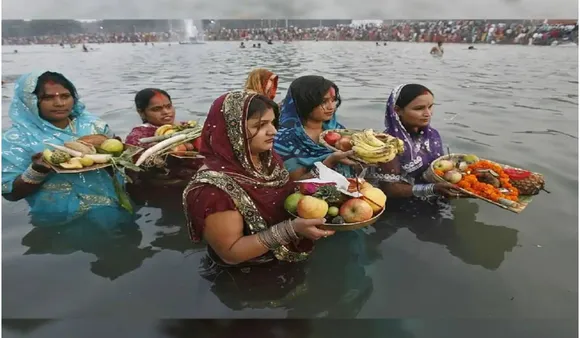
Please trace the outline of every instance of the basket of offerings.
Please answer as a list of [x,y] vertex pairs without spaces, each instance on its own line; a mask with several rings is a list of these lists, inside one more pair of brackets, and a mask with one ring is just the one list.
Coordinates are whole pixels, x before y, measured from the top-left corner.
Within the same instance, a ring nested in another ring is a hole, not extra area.
[[167,125],[159,127],[155,136],[139,140],[142,143],[155,143],[141,154],[135,163],[138,166],[153,167],[159,163],[164,164],[168,156],[172,156],[181,159],[194,159],[198,157],[198,151],[201,146],[201,137],[202,126],[195,121],[191,121],[186,125]]
[[322,173],[324,169],[331,171],[320,163],[316,164],[324,179],[313,179],[298,181],[298,190],[285,199],[284,208],[293,216],[308,219],[316,219],[325,218],[327,222],[318,227],[325,230],[342,231],[356,230],[374,224],[384,212],[387,198],[383,192],[362,179],[347,179],[335,172],[337,178],[330,178]]
[[56,173],[66,174],[67,173],[79,173],[97,170],[112,166],[124,166],[132,167],[131,157],[142,151],[142,148],[124,144],[120,141],[114,138],[110,138],[105,135],[96,134],[84,136],[72,141],[66,142],[62,145],[47,143],[48,148],[43,151],[43,161],[49,165]]
[[[175,125],[171,124],[163,125],[157,129],[154,136],[150,138],[139,140],[142,142],[157,142],[169,139],[173,135],[185,134],[201,130],[201,125],[196,121],[192,120],[184,123]],[[170,156],[182,159],[192,159],[197,157],[201,146],[201,138],[198,137],[192,140],[188,139],[182,142],[173,143],[173,147],[166,153]]]
[[448,182],[456,185],[460,191],[473,197],[478,198],[507,210],[517,213],[521,213],[531,201],[533,195],[537,195],[544,187],[545,183],[543,175],[485,159],[481,159],[474,155],[468,154],[448,154],[440,157],[431,163],[430,167],[425,171],[424,178],[431,183]]
[[376,133],[371,129],[360,130],[346,129],[337,129],[333,130],[327,130],[322,132],[319,138],[320,144],[334,151],[348,151],[353,150],[354,154],[351,159],[367,166],[375,166],[383,163],[387,163],[394,159],[396,156],[404,151],[404,144],[402,140],[385,133]]

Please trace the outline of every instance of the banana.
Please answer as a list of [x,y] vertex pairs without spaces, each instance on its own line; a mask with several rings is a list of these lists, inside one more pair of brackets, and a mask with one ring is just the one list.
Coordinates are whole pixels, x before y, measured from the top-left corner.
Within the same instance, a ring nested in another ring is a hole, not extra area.
[[173,128],[173,125],[169,124],[167,124],[158,128],[155,133],[155,136],[160,136],[164,135],[167,131]]
[[175,133],[177,131],[174,129],[169,129],[163,133],[164,137],[166,135],[170,135]]
[[369,158],[365,158],[365,161],[368,163],[374,164],[381,163],[385,163],[389,162],[395,158],[396,154],[395,152],[390,152],[392,153],[387,153],[387,154],[381,157]]
[[371,129],[366,129],[363,133],[365,139],[368,144],[372,146],[379,147],[384,145],[384,143],[375,136],[373,130]]

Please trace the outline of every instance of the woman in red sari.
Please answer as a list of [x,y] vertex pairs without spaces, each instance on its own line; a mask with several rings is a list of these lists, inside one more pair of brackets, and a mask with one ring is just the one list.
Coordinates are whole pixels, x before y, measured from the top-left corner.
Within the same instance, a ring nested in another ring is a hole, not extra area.
[[315,227],[323,223],[325,219],[298,219],[290,221],[283,204],[285,199],[295,188],[281,160],[272,150],[278,118],[278,105],[265,96],[245,91],[234,91],[221,96],[212,104],[203,129],[201,153],[205,158],[203,166],[183,192],[183,204],[192,240],[196,242],[204,239],[208,244],[208,254],[216,264],[224,266],[240,266],[277,261],[300,261],[305,259],[312,248],[312,240],[332,235],[333,231],[324,231]]
[[[154,88],[147,88],[138,92],[135,97],[135,103],[137,111],[144,124],[140,126],[133,128],[125,141],[126,144],[147,148],[156,143],[141,144],[140,139],[154,136],[157,129],[163,125],[175,123],[175,110],[170,96],[165,90]],[[169,186],[185,186],[202,164],[203,159],[180,159],[169,156],[163,168],[155,168],[137,175],[132,173],[131,177],[138,183],[148,182],[154,185]]]

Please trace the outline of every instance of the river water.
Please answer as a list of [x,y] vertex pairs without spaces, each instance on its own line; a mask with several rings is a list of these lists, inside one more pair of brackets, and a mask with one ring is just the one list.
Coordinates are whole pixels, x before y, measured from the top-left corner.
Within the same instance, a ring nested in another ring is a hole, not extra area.
[[[385,103],[391,89],[402,82],[417,82],[428,86],[435,94],[434,123],[452,152],[470,153],[544,173],[551,194],[541,193],[520,216],[476,200],[453,201],[452,211],[442,216],[387,214],[368,231],[339,234],[319,242],[313,258],[301,269],[307,288],[293,300],[246,301],[226,287],[217,287],[200,275],[204,246],[189,243],[178,197],[164,196],[163,200],[138,208],[139,231],[121,237],[105,238],[99,234],[34,229],[29,223],[26,202],[2,202],[3,318],[93,318],[106,316],[140,318],[401,318],[432,319],[431,325],[396,319],[380,327],[362,324],[356,332],[371,337],[490,337],[488,321],[502,327],[506,337],[571,337],[577,335],[578,237],[578,48],[563,47],[502,46],[478,45],[476,51],[468,51],[466,45],[447,45],[444,58],[430,57],[428,44],[393,43],[378,47],[372,42],[299,42],[239,50],[236,42],[216,42],[203,45],[93,45],[90,54],[75,49],[46,46],[3,46],[3,66],[2,128],[9,126],[8,109],[13,92],[13,81],[21,74],[41,67],[42,62],[73,80],[89,110],[107,121],[118,135],[125,136],[139,121],[131,100],[138,89],[151,86],[166,89],[173,97],[179,121],[203,117],[214,99],[225,91],[241,87],[251,67],[268,67],[281,76],[277,101],[283,98],[291,80],[301,75],[320,74],[338,83],[344,103],[337,112],[342,122],[350,128],[365,127],[382,128]],[[47,320],[20,325],[4,323],[3,332],[9,336],[60,336],[66,331],[60,322]],[[188,325],[178,322],[162,328],[151,323],[136,326],[131,335],[180,337]],[[85,337],[103,335],[103,326],[74,320],[72,326]],[[462,325],[452,330],[444,323],[463,318]],[[315,336],[302,332],[295,337]]]

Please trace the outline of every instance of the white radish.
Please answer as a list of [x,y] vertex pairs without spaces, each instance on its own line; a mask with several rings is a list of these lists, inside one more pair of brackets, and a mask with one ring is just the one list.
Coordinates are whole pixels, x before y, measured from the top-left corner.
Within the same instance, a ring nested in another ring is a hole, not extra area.
[[95,162],[93,163],[102,164],[107,163],[111,160],[112,156],[113,155],[107,154],[88,154],[83,156],[83,157],[92,159]]
[[60,150],[67,153],[73,157],[82,157],[83,155],[84,154],[80,152],[63,146],[60,146],[49,143],[44,143],[58,150]]
[[160,142],[144,151],[135,164],[139,167],[145,160],[158,151],[164,149],[164,148],[173,144],[184,140],[189,136],[185,134],[181,134],[170,138]]

